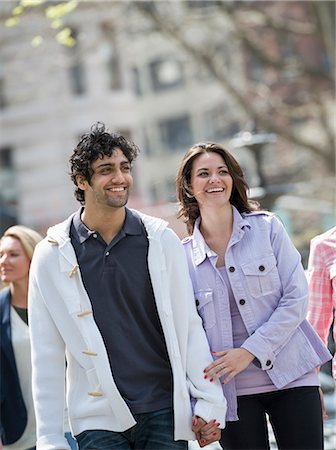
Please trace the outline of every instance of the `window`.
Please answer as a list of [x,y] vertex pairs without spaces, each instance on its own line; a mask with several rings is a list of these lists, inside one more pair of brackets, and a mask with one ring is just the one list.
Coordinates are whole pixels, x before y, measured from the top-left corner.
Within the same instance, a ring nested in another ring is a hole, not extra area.
[[240,129],[240,125],[238,120],[233,117],[230,107],[223,105],[219,105],[214,108],[206,112],[204,119],[205,127],[205,134],[209,140],[213,140],[228,139],[233,137]]
[[106,50],[107,58],[107,68],[109,77],[109,81],[110,89],[115,90],[119,90],[123,88],[122,71],[119,50],[117,45],[116,32],[114,27],[110,23],[105,22],[101,26],[104,42],[104,49]]
[[187,0],[187,6],[190,8],[207,8],[220,5],[221,1],[217,0]]
[[176,184],[175,177],[169,177],[166,181],[166,199],[170,202],[175,202],[177,201],[176,196]]
[[69,58],[70,62],[69,69],[70,83],[72,92],[76,95],[81,95],[85,93],[86,89],[86,84],[84,71],[84,67],[79,50],[78,35],[77,31],[72,29],[71,31],[71,35],[75,40],[76,42],[74,46],[68,49],[70,53]]
[[151,62],[149,66],[151,83],[154,91],[160,91],[182,86],[184,83],[183,68],[181,62],[173,59],[168,59],[164,60],[158,60]]
[[5,93],[5,84],[4,79],[2,76],[0,79],[0,109],[5,109],[7,105],[7,103]]
[[76,95],[81,95],[86,92],[84,91],[86,90],[85,85],[83,69],[82,64],[78,63],[73,65],[69,68],[71,83],[72,92]]
[[13,155],[12,148],[8,147],[0,148],[0,183],[1,187],[0,200],[0,236],[5,229],[14,224],[17,223],[16,210],[17,191],[16,190],[15,176],[13,164]]
[[163,121],[161,121],[159,125],[160,129],[161,140],[163,144],[168,150],[172,151],[184,149],[192,144],[192,136],[191,125],[189,116],[185,115],[183,116],[174,118]]
[[140,76],[140,72],[138,68],[134,67],[131,69],[132,77],[133,91],[137,96],[141,96],[143,92],[142,91],[141,81]]
[[122,87],[122,80],[120,62],[118,55],[116,53],[112,52],[108,60],[108,71],[110,79],[110,89],[113,90],[120,90]]
[[0,169],[11,169],[13,166],[12,153],[12,149],[9,147],[4,147],[0,149]]

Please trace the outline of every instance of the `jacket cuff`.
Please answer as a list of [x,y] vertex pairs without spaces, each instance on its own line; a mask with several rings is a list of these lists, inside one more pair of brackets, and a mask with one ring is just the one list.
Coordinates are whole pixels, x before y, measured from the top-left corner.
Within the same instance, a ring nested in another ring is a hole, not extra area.
[[225,419],[226,415],[227,405],[226,401],[222,401],[222,402],[215,405],[206,401],[202,399],[198,399],[195,405],[194,410],[194,415],[198,416],[203,419],[207,423],[213,420],[215,420],[220,424],[219,428],[224,429],[225,427]]
[[256,336],[253,335],[253,340],[248,338],[241,347],[245,349],[255,356],[256,359],[252,362],[263,370],[268,370],[272,369],[275,360],[275,356],[273,352],[269,349],[265,349],[265,343],[260,339],[258,340]]

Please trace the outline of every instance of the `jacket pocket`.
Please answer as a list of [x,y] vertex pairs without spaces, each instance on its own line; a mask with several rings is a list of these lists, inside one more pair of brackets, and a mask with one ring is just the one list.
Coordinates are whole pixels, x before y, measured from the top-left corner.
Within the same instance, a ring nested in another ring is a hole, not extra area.
[[241,267],[246,279],[247,286],[252,296],[257,297],[274,293],[280,290],[281,284],[276,264],[276,259],[274,255],[270,255],[255,260],[249,263],[241,265]]
[[195,293],[195,301],[198,312],[203,322],[203,326],[205,329],[209,329],[215,326],[216,322],[216,317],[214,304],[213,297],[213,292],[210,288],[205,290],[200,290]]
[[77,379],[71,383],[69,397],[68,410],[70,418],[75,419],[92,416],[111,415],[111,409],[107,397],[102,391],[97,377],[96,370],[92,368],[84,371],[81,367],[77,366]]

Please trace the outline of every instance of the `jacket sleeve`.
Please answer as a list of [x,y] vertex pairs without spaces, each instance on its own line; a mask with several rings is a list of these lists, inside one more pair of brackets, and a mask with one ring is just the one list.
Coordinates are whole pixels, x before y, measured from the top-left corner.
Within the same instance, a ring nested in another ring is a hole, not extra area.
[[[63,423],[65,391],[65,345],[45,304],[44,297],[49,294],[45,290],[45,285],[42,289],[39,282],[46,278],[45,267],[50,266],[46,262],[40,245],[38,245],[34,254],[30,270],[29,293],[28,299],[29,327],[31,340],[32,362],[32,387],[37,429],[37,450],[71,450],[64,436]],[[49,286],[50,291],[54,288]]]
[[308,298],[308,287],[306,278],[301,261],[301,256],[292,243],[283,226],[279,220],[274,216],[270,216],[269,220],[271,244],[276,261],[278,273],[280,279],[282,295],[279,298],[277,305],[269,318],[258,327],[252,335],[243,343],[242,347],[252,353],[259,361],[263,370],[272,369],[276,356],[287,343],[301,323],[306,318]]
[[202,321],[197,312],[185,253],[182,245],[177,236],[171,233],[167,245],[167,257],[168,271],[170,274],[170,294],[175,314],[174,320],[177,324],[176,328],[181,329],[185,332],[186,348],[186,354],[181,356],[185,358],[187,380],[190,397],[194,399],[194,414],[202,418],[207,422],[216,419],[220,424],[221,429],[225,427],[225,420],[227,405],[220,382],[218,380],[212,383],[204,379],[204,368],[213,362],[205,332],[202,325]]
[[307,317],[309,321],[326,345],[327,344],[329,331],[332,323],[333,317],[332,286],[332,281],[327,264],[323,257],[324,253],[323,244],[319,239],[313,239],[311,243],[308,266],[309,294],[308,314]]

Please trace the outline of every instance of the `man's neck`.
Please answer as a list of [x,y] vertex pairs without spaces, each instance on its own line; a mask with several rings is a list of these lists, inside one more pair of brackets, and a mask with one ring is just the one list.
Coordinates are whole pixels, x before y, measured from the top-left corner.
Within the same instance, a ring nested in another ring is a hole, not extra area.
[[118,234],[124,223],[126,214],[125,207],[117,208],[107,208],[106,210],[92,211],[88,208],[84,207],[81,217],[82,222],[91,230],[97,231],[108,245],[114,237]]

